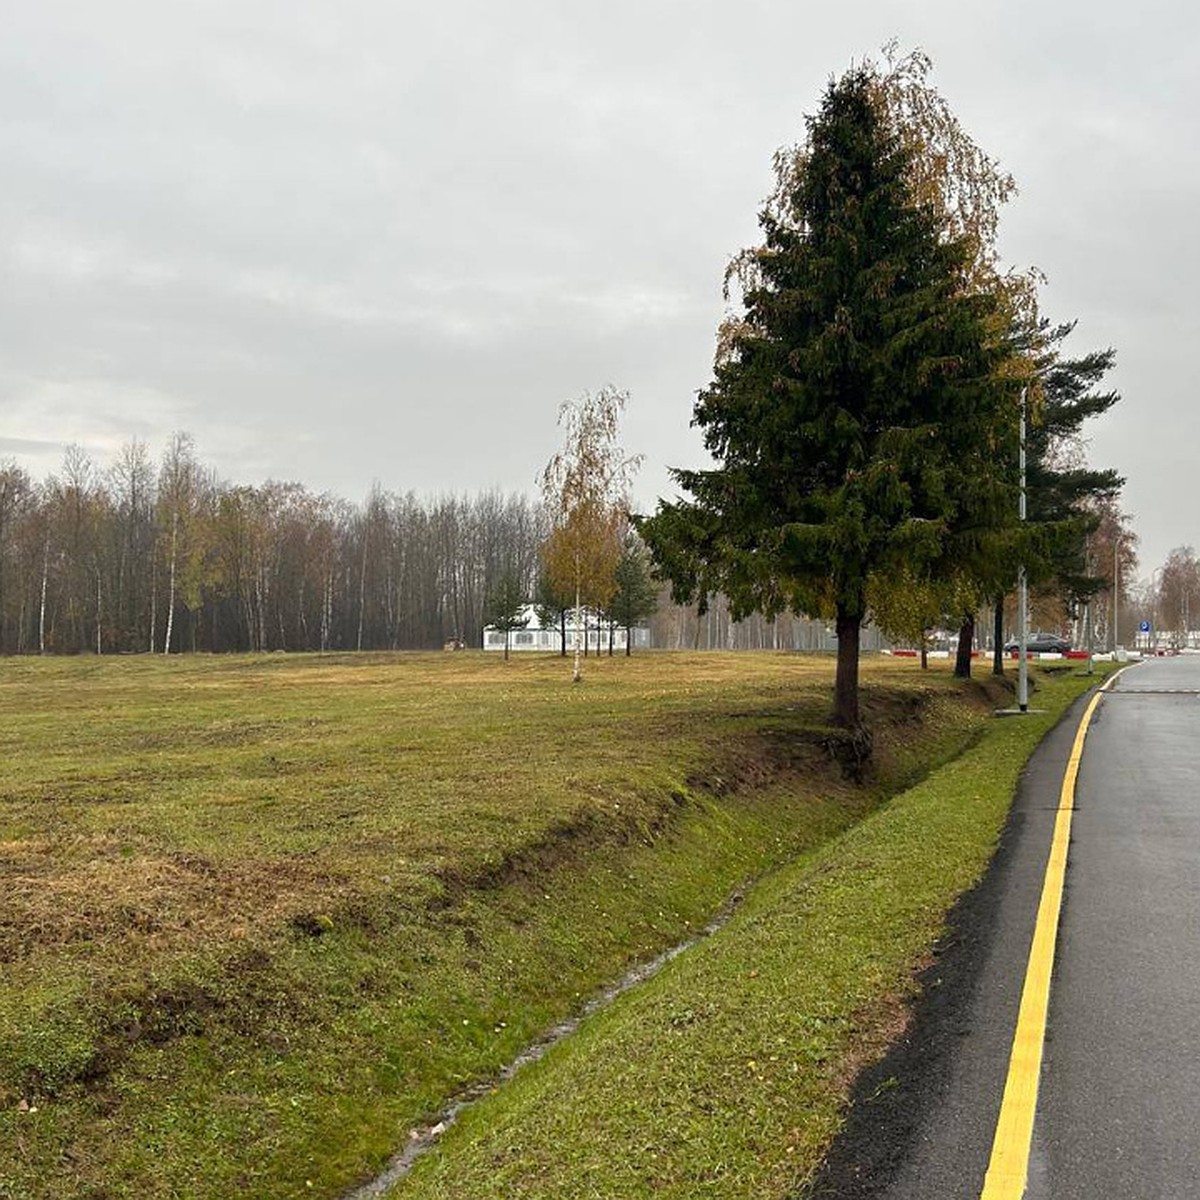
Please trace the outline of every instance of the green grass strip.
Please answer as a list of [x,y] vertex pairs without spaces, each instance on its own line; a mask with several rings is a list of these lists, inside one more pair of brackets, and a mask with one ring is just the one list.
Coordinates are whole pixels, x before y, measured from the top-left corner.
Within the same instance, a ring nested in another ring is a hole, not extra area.
[[841,1122],[853,1077],[895,1037],[920,964],[939,934],[953,901],[981,877],[991,856],[1026,760],[1088,680],[1063,671],[1043,678],[1036,698],[1045,713],[993,723],[974,747],[862,823],[759,884],[727,929],[678,958],[643,988],[627,994],[510,1084],[469,1111],[392,1195],[406,1198],[497,1197],[784,1197],[809,1181]]

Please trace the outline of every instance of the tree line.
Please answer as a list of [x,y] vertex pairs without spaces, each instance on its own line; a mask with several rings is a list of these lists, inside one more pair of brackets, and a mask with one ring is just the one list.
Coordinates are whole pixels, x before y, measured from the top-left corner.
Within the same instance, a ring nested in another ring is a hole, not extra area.
[[294,483],[268,482],[256,487],[226,482],[200,460],[190,436],[175,434],[158,462],[142,442],[129,442],[106,470],[76,447],[68,448],[60,471],[40,482],[14,463],[0,461],[0,654],[29,653],[429,649],[460,641],[476,645],[490,592],[505,575],[517,579],[527,596],[534,593],[547,526],[541,505],[523,495],[494,492],[425,498],[373,488],[359,505]]
[[[1132,592],[1130,598],[1134,608],[1125,627],[1130,643],[1143,640],[1159,645],[1169,645],[1179,648],[1195,648],[1197,641],[1196,631],[1200,624],[1200,561],[1193,546],[1185,545],[1172,549],[1163,564],[1155,569],[1147,586]],[[1151,623],[1151,637],[1144,639],[1137,638],[1137,624],[1142,619]]]

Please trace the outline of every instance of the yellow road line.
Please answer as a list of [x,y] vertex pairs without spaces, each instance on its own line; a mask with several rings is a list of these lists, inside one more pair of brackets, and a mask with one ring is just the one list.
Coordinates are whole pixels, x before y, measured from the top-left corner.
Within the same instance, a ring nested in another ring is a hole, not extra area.
[[1062,782],[1052,844],[1036,921],[1002,1103],[981,1200],[1021,1200],[1025,1190],[1046,1028],[1051,980],[1062,899],[1077,776],[1088,727],[1104,693],[1121,673],[1117,671],[1103,684],[1088,704],[1076,733]]

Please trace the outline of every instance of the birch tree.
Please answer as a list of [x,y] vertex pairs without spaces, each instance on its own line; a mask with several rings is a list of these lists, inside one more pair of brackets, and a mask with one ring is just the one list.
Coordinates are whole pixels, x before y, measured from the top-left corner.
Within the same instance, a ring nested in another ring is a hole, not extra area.
[[181,541],[186,536],[188,524],[198,499],[199,470],[192,438],[185,431],[173,434],[163,460],[158,488],[160,518],[167,536],[167,564],[168,578],[167,619],[163,653],[171,654],[179,572]]
[[14,464],[0,463],[0,652],[138,651],[351,649],[361,641],[362,649],[426,649],[478,634],[487,595],[505,573],[512,573],[530,595],[547,526],[540,506],[525,496],[487,492],[426,498],[374,489],[363,504],[311,493],[298,483],[269,482],[253,486],[218,483],[184,434],[176,437],[156,463],[141,443],[127,443],[109,470],[101,472],[75,451],[59,473],[38,484]]
[[543,548],[543,564],[556,590],[573,593],[576,634],[572,681],[582,681],[580,636],[585,603],[598,609],[606,606],[617,589],[616,570],[621,554],[620,535],[627,512],[627,490],[642,456],[628,456],[618,442],[620,419],[628,399],[628,393],[608,385],[595,394],[585,393],[579,400],[561,405],[558,424],[564,429],[564,444],[544,468],[540,480],[542,495],[553,528]]
[[17,644],[20,636],[19,618],[14,617],[14,609],[20,610],[15,602],[19,591],[20,571],[19,548],[17,534],[21,518],[32,506],[34,498],[33,484],[27,473],[13,462],[0,462],[0,654]]
[[144,630],[149,611],[151,577],[153,573],[154,515],[154,466],[144,442],[132,440],[122,447],[107,479],[116,526],[109,544],[115,549],[116,561],[108,567],[114,580],[114,608],[115,634],[120,648],[132,647],[139,642],[138,630]]
[[1189,646],[1192,621],[1190,613],[1194,603],[1200,612],[1200,564],[1191,545],[1173,548],[1162,568],[1155,603],[1155,632],[1170,629],[1176,636],[1176,646]]

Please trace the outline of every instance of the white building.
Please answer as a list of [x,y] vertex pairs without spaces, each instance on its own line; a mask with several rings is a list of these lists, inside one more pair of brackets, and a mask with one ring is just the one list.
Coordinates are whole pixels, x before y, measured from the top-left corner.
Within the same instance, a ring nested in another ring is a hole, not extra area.
[[[563,631],[559,624],[542,626],[534,606],[526,604],[521,615],[529,620],[525,628],[512,630],[508,635],[510,649],[514,651],[561,652]],[[610,646],[610,626],[591,610],[583,609],[583,618],[589,652],[607,653]],[[566,615],[566,648],[568,653],[573,653],[576,645],[583,646],[584,630],[577,630],[573,610]],[[483,632],[483,650],[504,652],[506,634],[488,625]],[[614,654],[624,654],[626,649],[626,630],[618,627],[611,630],[611,646]],[[633,630],[633,649],[649,647],[649,630],[636,626]]]

